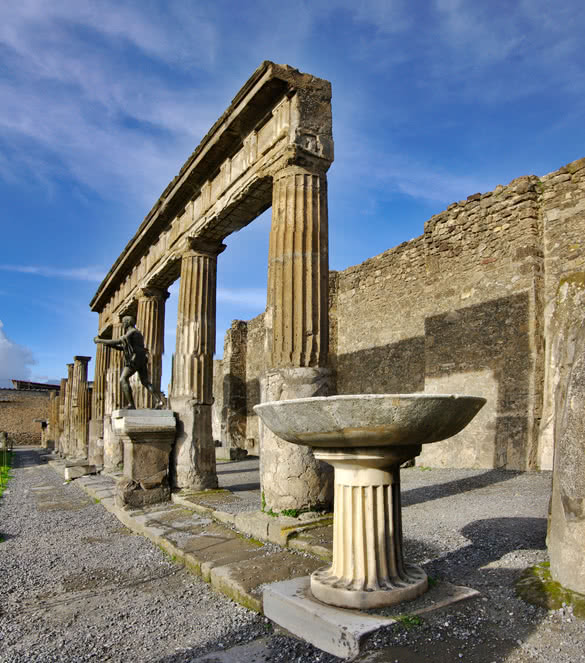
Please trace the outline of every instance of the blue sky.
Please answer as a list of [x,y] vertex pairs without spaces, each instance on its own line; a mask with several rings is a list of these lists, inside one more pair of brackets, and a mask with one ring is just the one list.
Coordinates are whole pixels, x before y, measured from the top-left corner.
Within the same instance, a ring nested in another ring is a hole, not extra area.
[[[2,0],[0,10],[0,386],[10,386],[9,379],[56,380],[66,375],[65,365],[76,354],[94,355],[97,318],[88,305],[100,282],[157,198],[245,81],[264,59],[286,64],[332,81],[335,158],[329,173],[330,268],[343,269],[422,233],[424,221],[453,202],[527,174],[542,175],[585,155],[585,5],[582,0],[427,0],[230,0]],[[223,333],[233,318],[249,319],[264,309],[270,211],[230,238],[218,264],[218,357],[222,354]],[[176,317],[176,290],[167,304],[166,356],[163,389],[167,388]]]

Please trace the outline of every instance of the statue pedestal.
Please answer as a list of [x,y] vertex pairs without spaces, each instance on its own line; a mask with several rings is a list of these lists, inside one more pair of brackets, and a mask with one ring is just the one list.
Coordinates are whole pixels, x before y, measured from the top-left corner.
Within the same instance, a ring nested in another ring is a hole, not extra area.
[[173,412],[168,410],[138,409],[132,410],[122,409],[112,412],[112,428],[116,436],[123,444],[124,469],[123,476],[118,482],[116,490],[116,501],[121,506],[129,505],[138,507],[170,500],[170,486],[168,478],[169,458],[172,445],[175,439],[176,429],[176,421]]

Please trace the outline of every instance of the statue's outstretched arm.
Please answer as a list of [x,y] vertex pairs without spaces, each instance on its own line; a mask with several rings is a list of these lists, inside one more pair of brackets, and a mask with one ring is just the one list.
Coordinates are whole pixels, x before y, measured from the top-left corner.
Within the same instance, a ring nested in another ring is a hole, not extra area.
[[94,337],[94,343],[101,344],[118,349],[124,348],[121,341],[117,339],[103,339],[98,336]]

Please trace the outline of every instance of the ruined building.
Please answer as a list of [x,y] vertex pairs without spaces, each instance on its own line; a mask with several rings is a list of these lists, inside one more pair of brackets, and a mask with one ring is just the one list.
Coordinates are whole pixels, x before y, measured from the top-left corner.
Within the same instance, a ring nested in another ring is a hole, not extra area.
[[[174,486],[200,489],[216,487],[215,440],[261,454],[261,481],[267,507],[279,510],[328,502],[331,480],[309,450],[287,444],[259,425],[251,407],[258,402],[327,394],[397,392],[462,393],[486,397],[488,405],[458,437],[426,447],[418,461],[426,465],[533,470],[554,468],[551,537],[551,568],[570,587],[585,592],[585,556],[579,543],[585,538],[585,439],[582,413],[585,399],[584,331],[585,251],[585,158],[543,177],[528,176],[453,204],[426,223],[423,235],[339,273],[328,272],[327,171],[333,159],[330,83],[288,67],[265,61],[249,79],[158,200],[97,290],[90,307],[99,315],[99,333],[106,338],[120,337],[122,315],[133,314],[150,350],[150,371],[155,387],[160,386],[165,304],[169,285],[180,279],[178,320],[169,403],[178,421],[170,469]],[[87,358],[77,357],[52,407],[51,429],[64,455],[84,457],[99,467],[116,468],[122,461],[121,447],[111,428],[111,413],[122,405],[120,386],[121,354],[98,345],[91,403],[87,378]],[[216,272],[225,239],[271,206],[272,210],[266,312],[249,322],[235,321],[227,335],[223,360],[214,364]],[[151,407],[148,393],[139,391],[139,407]]]

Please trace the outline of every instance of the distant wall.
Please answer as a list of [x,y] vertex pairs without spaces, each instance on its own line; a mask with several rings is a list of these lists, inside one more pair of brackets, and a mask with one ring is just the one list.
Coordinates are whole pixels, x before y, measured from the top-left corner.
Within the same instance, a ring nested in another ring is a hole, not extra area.
[[10,389],[0,389],[0,431],[5,431],[15,446],[20,445],[41,445],[41,424],[33,420],[37,419],[49,419],[49,391],[29,391]]
[[[337,393],[460,393],[484,396],[489,401],[474,421],[460,434],[450,440],[424,447],[418,463],[433,466],[523,469],[552,468],[553,377],[545,381],[549,327],[554,316],[554,301],[560,281],[568,274],[585,270],[585,158],[542,178],[527,175],[485,194],[473,194],[426,222],[423,235],[341,272],[330,272],[330,362],[336,373]],[[251,407],[260,401],[259,382],[264,370],[264,328],[262,315],[247,323],[246,355],[246,381],[247,439],[258,439],[257,422]]]

